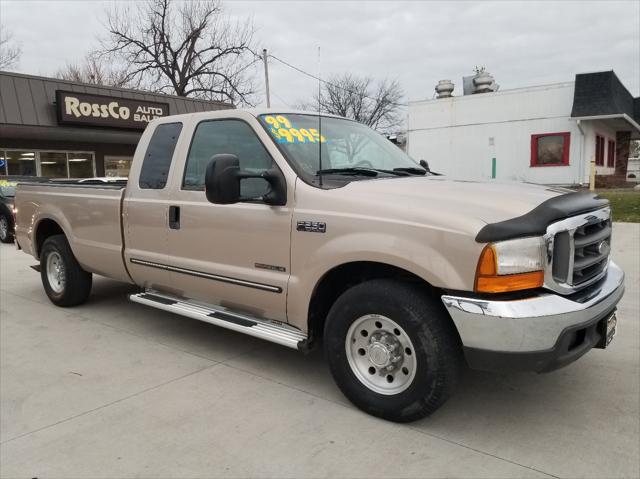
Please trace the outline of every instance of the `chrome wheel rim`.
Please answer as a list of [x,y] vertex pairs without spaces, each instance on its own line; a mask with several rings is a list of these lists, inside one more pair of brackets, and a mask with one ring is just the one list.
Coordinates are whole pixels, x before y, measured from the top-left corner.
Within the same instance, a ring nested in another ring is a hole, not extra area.
[[1,217],[0,218],[0,238],[4,240],[5,239],[7,238],[8,234],[8,224],[7,219],[3,216]]
[[414,347],[407,333],[394,321],[387,317],[375,314],[369,314],[356,319],[352,324],[347,332],[345,344],[347,359],[352,371],[363,385],[375,392],[385,395],[394,395],[406,390],[412,383],[416,373],[417,364]]
[[64,290],[65,284],[65,273],[64,264],[59,253],[55,252],[51,252],[48,256],[46,266],[47,278],[50,288],[56,293],[60,293]]

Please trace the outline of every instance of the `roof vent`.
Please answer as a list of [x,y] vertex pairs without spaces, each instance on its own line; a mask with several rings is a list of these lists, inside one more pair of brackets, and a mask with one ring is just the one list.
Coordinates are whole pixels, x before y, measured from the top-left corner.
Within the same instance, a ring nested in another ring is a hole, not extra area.
[[483,70],[477,72],[473,79],[474,93],[484,93],[492,91],[492,84],[494,83],[494,79],[492,75],[487,72]]
[[435,89],[438,98],[447,98],[451,97],[455,86],[451,80],[440,80],[436,86]]
[[493,76],[485,70],[485,67],[474,67],[475,75],[463,77],[463,95],[493,92],[498,91],[499,85],[496,84]]

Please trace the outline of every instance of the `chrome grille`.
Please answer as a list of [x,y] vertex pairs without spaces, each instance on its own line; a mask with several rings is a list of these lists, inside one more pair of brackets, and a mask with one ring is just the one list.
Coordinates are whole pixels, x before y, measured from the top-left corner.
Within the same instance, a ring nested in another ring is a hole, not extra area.
[[572,278],[567,282],[575,286],[579,285],[600,274],[606,267],[608,261],[610,250],[611,231],[612,231],[610,218],[597,223],[589,224],[576,229],[573,236],[574,252],[574,260],[572,274]]
[[545,239],[547,250],[547,262],[545,274],[545,286],[560,293],[569,294],[589,285],[600,279],[605,274],[609,261],[612,228],[610,216],[610,209],[608,207],[596,211],[568,218],[553,224],[548,227]]

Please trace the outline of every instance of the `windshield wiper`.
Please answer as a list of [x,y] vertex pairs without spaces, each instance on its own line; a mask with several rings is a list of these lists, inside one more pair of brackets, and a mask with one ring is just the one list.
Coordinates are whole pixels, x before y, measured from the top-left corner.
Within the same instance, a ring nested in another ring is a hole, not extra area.
[[331,168],[319,170],[315,173],[318,175],[330,174],[347,175],[356,175],[369,176],[374,177],[378,175],[378,172],[374,170],[366,168],[350,167],[346,167],[344,168]]
[[393,171],[398,172],[404,172],[408,173],[412,175],[418,175],[422,176],[426,175],[427,172],[428,171],[422,168],[412,167],[401,167],[399,168],[394,168]]
[[319,170],[315,173],[318,175],[323,174],[353,175],[358,175],[374,177],[378,175],[378,173],[383,173],[395,176],[407,176],[408,173],[401,171],[388,170],[382,169],[362,167],[345,167],[343,168],[332,168]]

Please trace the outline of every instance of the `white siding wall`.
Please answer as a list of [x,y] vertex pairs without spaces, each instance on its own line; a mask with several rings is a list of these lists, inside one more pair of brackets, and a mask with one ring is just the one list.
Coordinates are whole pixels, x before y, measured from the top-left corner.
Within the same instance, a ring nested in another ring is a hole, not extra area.
[[[492,158],[496,158],[496,179],[516,180],[547,184],[575,184],[588,179],[588,169],[583,150],[593,152],[595,147],[595,135],[594,146],[587,150],[582,135],[575,121],[569,118],[573,101],[574,85],[572,82],[553,85],[412,103],[409,108],[407,151],[415,160],[426,159],[433,170],[464,179],[477,179],[492,178]],[[531,134],[570,132],[570,153],[568,166],[531,167]],[[587,133],[587,129],[583,122],[583,130]]]

